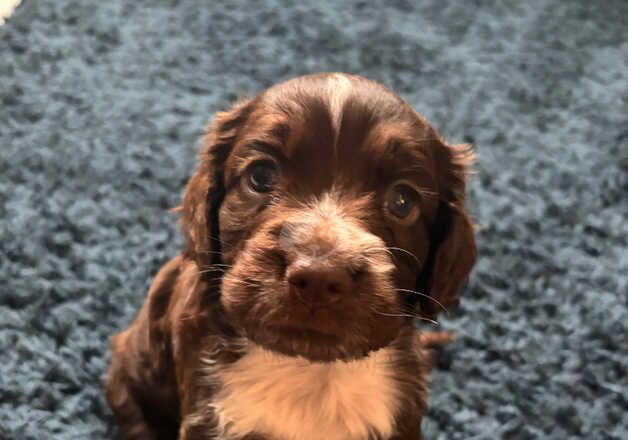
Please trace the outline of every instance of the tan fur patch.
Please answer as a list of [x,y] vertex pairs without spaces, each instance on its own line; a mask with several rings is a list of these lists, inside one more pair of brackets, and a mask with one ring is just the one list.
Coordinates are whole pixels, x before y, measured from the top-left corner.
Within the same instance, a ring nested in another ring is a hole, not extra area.
[[395,416],[399,405],[399,391],[393,377],[393,349],[385,348],[373,353],[363,360],[346,362],[312,363],[302,358],[289,357],[271,352],[257,346],[251,346],[240,360],[216,373],[222,388],[211,405],[218,419],[219,431],[228,436],[240,436],[254,432],[267,435],[279,440],[365,440],[371,435],[379,435],[387,438],[393,434]]

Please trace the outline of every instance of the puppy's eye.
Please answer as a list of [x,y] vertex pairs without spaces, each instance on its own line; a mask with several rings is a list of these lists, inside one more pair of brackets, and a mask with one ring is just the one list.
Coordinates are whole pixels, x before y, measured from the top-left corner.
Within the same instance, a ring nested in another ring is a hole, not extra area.
[[391,214],[399,219],[405,219],[416,212],[418,212],[419,196],[416,191],[409,186],[404,184],[400,184],[395,186],[389,191],[386,203],[386,207]]
[[252,164],[248,171],[248,186],[254,191],[260,193],[266,193],[272,190],[276,183],[278,178],[278,170],[276,164],[271,161],[260,161]]

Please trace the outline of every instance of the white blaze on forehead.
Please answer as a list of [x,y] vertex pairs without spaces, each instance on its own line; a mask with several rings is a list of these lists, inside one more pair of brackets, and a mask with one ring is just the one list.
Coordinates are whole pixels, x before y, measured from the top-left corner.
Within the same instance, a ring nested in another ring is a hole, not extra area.
[[363,440],[375,435],[387,438],[393,435],[396,415],[398,411],[400,391],[394,379],[394,353],[392,348],[381,349],[360,360],[346,362],[338,361],[323,363],[313,363],[303,358],[286,356],[268,351],[257,346],[251,346],[242,358],[218,373],[218,381],[222,386],[212,407],[218,419],[220,431],[225,434],[242,436],[254,432],[267,435],[280,440]]
[[343,110],[344,105],[350,93],[351,87],[351,83],[349,79],[343,75],[336,74],[332,74],[329,79],[330,83],[329,85],[330,91],[329,104],[330,112],[334,133],[334,145],[336,146],[342,122]]

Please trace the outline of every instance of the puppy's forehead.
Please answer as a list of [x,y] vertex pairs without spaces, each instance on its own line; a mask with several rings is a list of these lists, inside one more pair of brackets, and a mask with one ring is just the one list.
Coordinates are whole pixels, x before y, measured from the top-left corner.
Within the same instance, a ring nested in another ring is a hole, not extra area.
[[397,163],[399,167],[430,161],[429,147],[423,148],[416,142],[423,138],[435,137],[433,129],[396,95],[382,85],[366,79],[342,74],[330,74],[301,77],[270,88],[256,99],[256,106],[247,123],[244,146],[259,143],[265,144],[275,149],[293,165],[297,167],[299,177],[309,181],[329,184],[341,178],[351,181],[364,181],[385,164],[392,166]]

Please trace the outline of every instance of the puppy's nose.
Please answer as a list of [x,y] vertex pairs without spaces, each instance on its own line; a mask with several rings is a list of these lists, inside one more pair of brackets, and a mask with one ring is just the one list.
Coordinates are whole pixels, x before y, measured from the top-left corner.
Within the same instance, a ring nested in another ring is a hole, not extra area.
[[327,305],[338,301],[346,294],[350,292],[352,285],[352,280],[351,276],[347,270],[343,268],[325,268],[308,266],[310,267],[303,267],[289,268],[287,272],[287,277],[290,287],[290,293],[294,295],[304,302],[313,305]]

